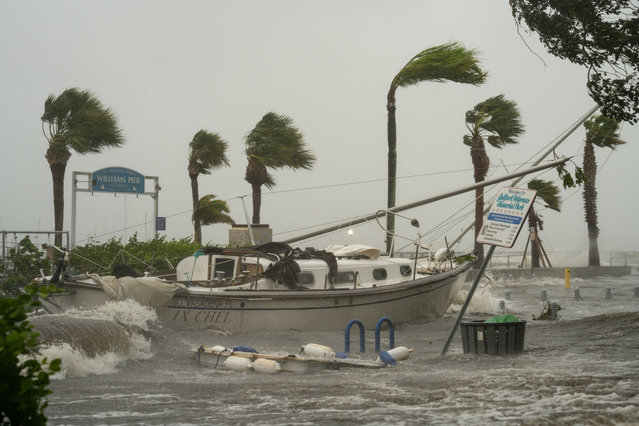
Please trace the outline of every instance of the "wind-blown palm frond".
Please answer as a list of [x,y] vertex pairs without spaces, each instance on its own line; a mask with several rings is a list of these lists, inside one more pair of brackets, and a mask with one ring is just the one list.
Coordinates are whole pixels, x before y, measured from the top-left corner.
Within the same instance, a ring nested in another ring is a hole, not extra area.
[[[518,143],[517,137],[522,134],[524,130],[516,103],[505,99],[503,94],[490,98],[478,104],[471,110],[465,113],[465,124],[470,133],[463,136],[463,143],[470,147],[470,154],[474,169],[474,179],[477,183],[483,181],[487,175],[490,164],[490,160],[486,152],[485,142],[499,149],[509,144]],[[475,189],[475,235],[477,236],[482,226],[484,214],[484,191],[482,187]],[[476,266],[483,262],[483,245],[475,241]]]
[[[388,176],[387,205],[389,209],[395,206],[396,196],[397,152],[396,107],[396,92],[399,87],[409,87],[426,81],[437,82],[443,82],[450,81],[467,84],[478,85],[483,83],[488,74],[482,70],[475,50],[467,49],[458,42],[450,42],[445,44],[426,49],[416,55],[396,74],[391,83],[387,96],[387,104],[388,120],[387,124],[388,146]],[[394,232],[395,215],[387,215],[387,230],[386,247],[390,254]]]
[[395,77],[394,82],[398,87],[407,87],[418,84],[424,81],[437,82],[450,81],[467,84],[478,85],[483,83],[488,74],[480,68],[476,50],[468,49],[456,42],[450,42],[445,44],[425,49],[410,60]]
[[245,151],[248,163],[244,179],[252,185],[253,203],[253,224],[260,224],[261,194],[261,186],[265,185],[271,189],[275,184],[275,180],[268,170],[269,168],[274,169],[289,168],[294,170],[301,169],[311,170],[316,159],[312,152],[306,148],[302,133],[294,126],[291,118],[283,115],[279,115],[273,112],[266,113],[255,127],[245,138]]
[[478,104],[471,110],[466,113],[466,125],[472,135],[464,135],[464,144],[470,145],[474,134],[481,136],[488,134],[486,141],[492,146],[496,148],[503,148],[505,145],[518,143],[517,137],[521,135],[524,131],[524,126],[522,125],[519,111],[515,102],[505,99],[503,94],[490,98]]
[[602,115],[598,115],[583,123],[586,130],[586,140],[596,146],[602,148],[610,148],[614,150],[619,145],[625,144],[626,142],[620,139],[619,130],[619,123],[614,119]]
[[64,210],[64,178],[66,167],[72,151],[82,154],[102,152],[105,148],[121,146],[124,142],[121,130],[117,125],[115,116],[109,108],[104,108],[100,101],[87,91],[81,91],[76,88],[66,90],[57,97],[51,95],[45,100],[44,112],[41,117],[43,133],[48,143],[46,158],[52,174],[54,206],[54,225],[55,231],[59,231],[55,237],[55,245],[59,247],[62,243],[62,234]]
[[210,174],[212,170],[224,166],[230,166],[226,153],[229,144],[217,133],[211,133],[202,129],[195,134],[189,145],[190,150],[189,157],[189,172],[193,171],[200,174]]
[[559,196],[559,188],[552,182],[539,179],[532,179],[528,184],[528,188],[537,191],[537,199],[541,199],[545,202],[547,207],[556,211],[560,212],[561,203],[561,199]]
[[45,102],[45,111],[41,118],[43,125],[48,123],[48,130],[45,135],[50,143],[58,144],[58,150],[61,145],[81,154],[102,152],[105,148],[121,146],[124,142],[121,130],[117,127],[115,115],[109,109],[104,107],[98,99],[92,96],[90,92],[72,88],[65,91],[57,97],[50,95]]
[[207,194],[200,199],[193,215],[193,221],[199,220],[202,225],[210,225],[220,223],[233,224],[235,223],[229,214],[230,210],[227,203],[222,200],[216,199],[214,194]]

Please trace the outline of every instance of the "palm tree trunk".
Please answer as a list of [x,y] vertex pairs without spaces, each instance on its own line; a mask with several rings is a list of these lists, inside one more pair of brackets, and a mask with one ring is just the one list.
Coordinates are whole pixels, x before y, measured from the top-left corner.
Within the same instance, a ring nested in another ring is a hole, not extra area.
[[[488,156],[486,155],[484,141],[478,134],[472,137],[471,150],[471,157],[474,168],[474,178],[476,183],[482,182],[485,178],[490,162]],[[476,189],[475,193],[476,197],[475,204],[475,237],[474,250],[477,257],[474,268],[479,268],[484,260],[484,249],[483,244],[477,242],[477,237],[482,227],[484,215],[484,189],[480,187]]]
[[54,229],[56,231],[54,242],[55,246],[60,247],[62,246],[62,236],[61,231],[63,231],[64,205],[64,179],[66,167],[66,163],[54,163],[50,163],[50,168],[52,176],[53,188],[54,220]]
[[540,254],[538,240],[538,230],[537,217],[535,213],[534,209],[531,205],[528,215],[531,240],[531,266],[534,268],[540,268]]
[[198,244],[202,244],[201,227],[201,223],[197,210],[199,199],[198,174],[189,174],[191,182],[192,197],[193,203],[193,213],[194,237],[194,242]]
[[252,188],[253,210],[252,224],[260,224],[261,199],[261,184],[251,184]]
[[595,185],[596,175],[596,159],[594,151],[594,147],[592,143],[586,142],[584,149],[583,171],[586,178],[583,195],[585,212],[585,220],[587,224],[589,245],[588,266],[600,266],[600,260],[597,240],[599,233],[597,211],[597,193]]
[[[387,127],[388,149],[388,179],[387,202],[387,208],[390,209],[394,207],[396,202],[396,170],[397,166],[396,133],[396,111],[395,94],[396,88],[394,80],[387,96],[387,106],[388,118]],[[387,222],[386,227],[387,231],[386,238],[386,250],[389,255],[392,255],[391,248],[394,233],[395,223],[395,216],[392,214],[387,214]]]

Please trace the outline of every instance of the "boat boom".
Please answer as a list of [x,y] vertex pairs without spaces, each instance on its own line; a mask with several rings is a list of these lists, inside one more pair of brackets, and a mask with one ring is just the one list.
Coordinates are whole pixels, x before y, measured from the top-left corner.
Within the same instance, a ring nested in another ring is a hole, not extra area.
[[[568,157],[553,161],[543,165],[530,168],[501,177],[483,181],[478,183],[432,197],[418,201],[398,206],[381,211],[394,213],[410,209],[474,190],[478,188],[488,186],[525,175],[561,165],[568,161],[572,157]],[[339,224],[282,241],[285,243],[293,243],[347,227],[366,222],[375,219],[379,214],[379,210],[375,213]]]

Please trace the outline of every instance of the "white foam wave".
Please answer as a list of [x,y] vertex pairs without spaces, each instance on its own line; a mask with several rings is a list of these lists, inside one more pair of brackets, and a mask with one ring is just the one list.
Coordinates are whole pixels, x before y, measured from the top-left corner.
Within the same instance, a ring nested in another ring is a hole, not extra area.
[[118,322],[125,326],[134,326],[148,331],[152,324],[158,322],[158,318],[154,309],[140,304],[132,299],[125,299],[127,300],[108,302],[91,309],[70,309],[64,313],[65,316],[75,318],[87,318]]

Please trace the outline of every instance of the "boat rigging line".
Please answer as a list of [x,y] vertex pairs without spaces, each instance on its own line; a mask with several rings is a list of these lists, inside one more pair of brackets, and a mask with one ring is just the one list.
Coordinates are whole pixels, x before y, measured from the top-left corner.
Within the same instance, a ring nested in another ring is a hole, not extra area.
[[[406,210],[431,203],[437,201],[477,189],[478,188],[494,184],[549,168],[559,166],[564,164],[571,158],[564,158],[556,160],[544,165],[535,167],[501,177],[480,182],[463,188],[411,203],[398,206],[388,209],[389,212],[394,213]],[[326,233],[374,219],[378,216],[379,212],[374,213],[349,222],[343,223],[296,237],[281,241],[284,243],[292,243],[307,239],[319,235],[327,234]]]

